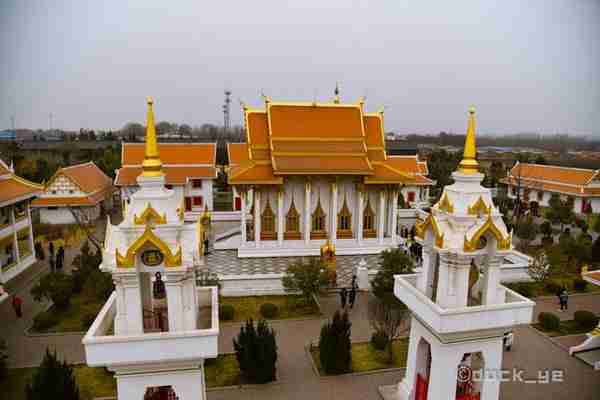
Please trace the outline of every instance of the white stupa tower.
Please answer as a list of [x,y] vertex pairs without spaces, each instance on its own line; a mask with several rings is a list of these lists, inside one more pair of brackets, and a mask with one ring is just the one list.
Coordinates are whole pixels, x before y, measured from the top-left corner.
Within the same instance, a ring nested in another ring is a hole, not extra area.
[[155,130],[152,99],[148,99],[147,129],[143,170],[137,180],[141,190],[133,194],[129,206],[123,211],[124,221],[117,226],[107,223],[101,270],[112,275],[116,288],[83,339],[88,366],[105,366],[115,372],[119,400],[142,400],[154,396],[171,400],[201,400],[206,399],[203,366],[204,359],[217,357],[218,323],[217,287],[196,287],[196,269],[203,264],[203,241],[210,218],[206,213],[197,224],[184,224],[183,205],[178,203],[174,192],[165,187],[165,180],[159,155]]
[[406,375],[397,386],[380,388],[384,398],[409,400],[445,400],[466,399],[497,400],[499,396],[503,349],[503,335],[517,324],[531,323],[534,303],[500,284],[500,267],[505,256],[512,248],[512,234],[508,232],[500,213],[493,203],[490,190],[481,186],[484,176],[479,170],[476,158],[475,129],[475,112],[471,108],[463,158],[457,171],[453,173],[454,183],[444,188],[441,199],[432,209],[426,220],[417,225],[417,240],[423,247],[423,264],[420,272],[413,275],[400,275],[395,278],[395,294],[410,310],[412,317]]

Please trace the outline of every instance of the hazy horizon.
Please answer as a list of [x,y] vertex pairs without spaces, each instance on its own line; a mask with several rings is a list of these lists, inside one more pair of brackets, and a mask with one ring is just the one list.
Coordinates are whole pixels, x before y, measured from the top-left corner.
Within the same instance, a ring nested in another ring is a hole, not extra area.
[[0,4],[0,49],[4,59],[0,66],[0,129],[9,128],[14,115],[17,128],[47,129],[51,112],[55,129],[120,129],[127,121],[144,122],[146,96],[154,96],[156,120],[199,125],[206,123],[222,125],[223,89],[232,89],[232,125],[241,125],[240,99],[253,107],[262,106],[261,90],[275,101],[330,101],[336,83],[340,83],[342,101],[353,102],[366,95],[366,109],[373,112],[385,106],[385,130],[403,133],[465,132],[468,106],[476,106],[479,134],[508,134],[521,132],[558,133],[600,138],[600,23],[600,1],[582,0],[480,2],[336,1],[269,2],[264,4],[231,2],[207,3],[184,1],[171,4],[155,1],[55,2],[6,0]]

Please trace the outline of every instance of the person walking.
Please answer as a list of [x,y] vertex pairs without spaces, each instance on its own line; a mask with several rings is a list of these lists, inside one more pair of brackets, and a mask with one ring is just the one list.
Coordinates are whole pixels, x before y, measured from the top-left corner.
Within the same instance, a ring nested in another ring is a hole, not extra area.
[[357,281],[357,277],[354,273],[353,277],[352,275],[351,288],[355,289],[356,287],[357,289],[358,285],[356,281]]
[[19,296],[15,295],[14,297],[13,295],[12,305],[15,312],[17,318],[21,318],[22,316],[22,305],[23,301]]
[[356,293],[357,295],[356,288],[354,287],[352,287],[349,293],[349,303],[350,309],[352,309],[356,299]]
[[341,306],[342,309],[345,309],[347,297],[347,291],[345,287],[343,287],[340,292],[340,296]]
[[568,293],[565,287],[562,291],[560,294],[560,299],[561,311],[565,311],[568,310]]

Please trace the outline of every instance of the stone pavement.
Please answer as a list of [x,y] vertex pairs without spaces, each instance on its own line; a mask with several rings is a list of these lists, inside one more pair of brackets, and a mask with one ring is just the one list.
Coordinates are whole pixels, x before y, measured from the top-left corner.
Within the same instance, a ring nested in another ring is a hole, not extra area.
[[546,296],[535,299],[536,305],[534,311],[534,321],[537,322],[537,317],[540,312],[551,312],[557,315],[562,320],[572,320],[574,317],[574,312],[580,310],[585,310],[593,312],[600,316],[600,293],[590,293],[586,294],[571,294],[569,297],[568,306],[568,310],[564,311],[560,311],[560,307],[556,296]]
[[[284,273],[289,265],[295,262],[308,260],[311,257],[275,257],[253,258],[237,258],[237,250],[213,250],[207,257],[206,264],[211,271],[219,274],[228,275],[253,274]],[[336,265],[338,284],[342,286],[349,286],[356,267],[361,259],[365,260],[369,269],[377,268],[380,257],[377,253],[368,255],[360,255],[336,256]]]

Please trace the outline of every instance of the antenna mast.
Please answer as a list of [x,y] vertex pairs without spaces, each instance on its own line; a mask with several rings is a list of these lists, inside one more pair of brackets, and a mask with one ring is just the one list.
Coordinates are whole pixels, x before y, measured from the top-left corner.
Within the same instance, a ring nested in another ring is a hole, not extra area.
[[224,95],[225,93],[225,101],[223,105],[224,123],[224,130],[227,131],[230,129],[230,107],[231,99],[230,97],[232,93],[231,90],[225,90]]

